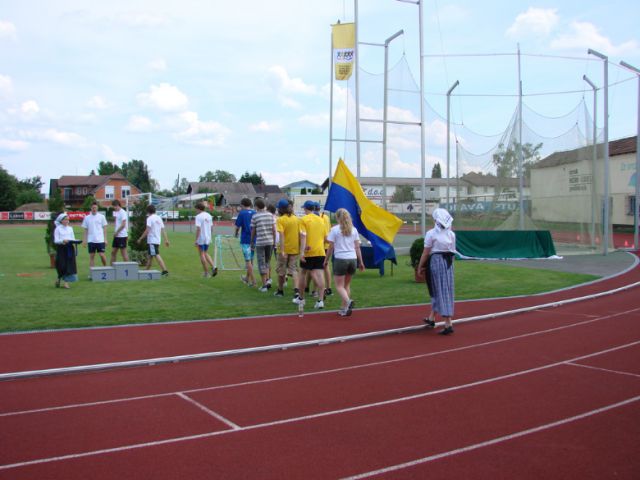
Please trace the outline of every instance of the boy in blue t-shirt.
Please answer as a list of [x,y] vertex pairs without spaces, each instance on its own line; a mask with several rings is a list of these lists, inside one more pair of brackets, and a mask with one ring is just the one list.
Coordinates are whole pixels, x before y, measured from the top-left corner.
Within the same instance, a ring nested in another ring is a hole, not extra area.
[[240,243],[245,261],[246,269],[246,276],[240,276],[243,282],[251,287],[255,286],[255,278],[253,272],[253,263],[252,265],[253,253],[251,247],[251,220],[256,211],[252,209],[252,201],[248,198],[243,198],[240,203],[242,208],[238,214],[235,223],[235,235],[237,238],[240,231]]

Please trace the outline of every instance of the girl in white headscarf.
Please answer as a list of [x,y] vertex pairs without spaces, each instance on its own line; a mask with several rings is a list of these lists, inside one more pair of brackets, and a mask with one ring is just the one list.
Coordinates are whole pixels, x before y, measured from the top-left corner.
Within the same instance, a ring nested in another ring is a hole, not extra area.
[[75,244],[77,243],[73,229],[69,224],[69,218],[67,214],[63,213],[55,219],[56,228],[54,232],[54,243],[57,249],[56,258],[56,266],[58,277],[55,283],[56,287],[60,287],[62,281],[64,289],[69,289],[69,282],[75,282],[77,279],[76,254]]
[[424,249],[418,267],[419,271],[426,270],[425,276],[431,300],[431,313],[424,320],[428,327],[435,328],[435,317],[438,313],[444,321],[444,329],[439,333],[443,335],[453,334],[452,318],[454,311],[454,273],[453,258],[456,251],[456,237],[451,228],[453,219],[445,209],[437,208],[433,213],[434,227],[426,233],[424,241]]

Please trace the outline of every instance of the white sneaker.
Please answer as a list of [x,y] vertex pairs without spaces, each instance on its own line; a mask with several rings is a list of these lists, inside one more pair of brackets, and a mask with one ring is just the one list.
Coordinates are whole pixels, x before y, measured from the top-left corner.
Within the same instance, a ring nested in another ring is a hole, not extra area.
[[320,300],[316,302],[314,306],[314,309],[323,309],[324,307],[324,302],[321,300]]
[[292,299],[292,303],[297,304],[303,303],[304,305],[304,299],[303,299],[298,296],[297,296]]
[[241,275],[240,278],[243,283],[249,285],[248,280],[246,276]]
[[268,289],[269,289],[267,285],[263,285],[260,289],[259,287],[259,291],[264,293],[268,291]]
[[266,285],[271,286],[272,284],[272,280],[273,279],[269,278],[266,283]]

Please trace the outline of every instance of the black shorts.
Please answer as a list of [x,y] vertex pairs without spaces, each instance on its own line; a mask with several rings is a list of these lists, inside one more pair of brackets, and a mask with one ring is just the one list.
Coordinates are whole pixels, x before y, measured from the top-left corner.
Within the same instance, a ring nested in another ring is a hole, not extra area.
[[126,249],[127,247],[127,243],[128,237],[115,237],[112,242],[112,248],[121,249]]
[[88,245],[88,251],[90,254],[95,253],[104,253],[106,247],[105,242],[99,243],[93,243],[89,242]]
[[305,262],[300,261],[300,265],[301,269],[306,270],[324,270],[324,264],[325,256],[317,256],[315,257],[305,257]]
[[160,254],[159,244],[148,244],[148,252],[151,257],[152,257],[156,256]]

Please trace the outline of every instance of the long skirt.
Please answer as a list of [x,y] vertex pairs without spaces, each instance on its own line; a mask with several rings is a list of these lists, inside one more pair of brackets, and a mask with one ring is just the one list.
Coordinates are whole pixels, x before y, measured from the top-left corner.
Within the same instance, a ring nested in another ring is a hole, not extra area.
[[430,290],[432,310],[442,316],[451,317],[454,315],[454,266],[453,261],[447,261],[446,256],[439,254],[434,254],[430,256],[428,273],[431,284]]
[[73,282],[77,280],[76,251],[75,245],[71,243],[61,245],[57,245],[56,260],[56,268],[59,279],[62,279],[67,282]]

